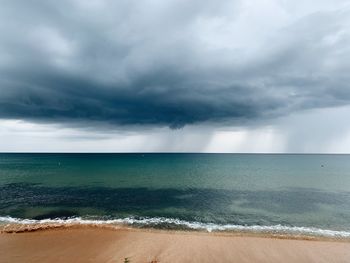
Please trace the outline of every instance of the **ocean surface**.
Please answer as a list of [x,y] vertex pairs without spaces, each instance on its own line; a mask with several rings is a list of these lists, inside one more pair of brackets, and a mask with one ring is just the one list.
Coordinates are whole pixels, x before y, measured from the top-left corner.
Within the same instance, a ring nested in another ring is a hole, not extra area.
[[130,154],[8,154],[2,153],[0,157],[0,224],[15,223],[71,222],[104,224],[124,224],[140,227],[150,227],[172,229],[196,229],[212,231],[243,231],[324,236],[350,237],[350,155],[311,155],[275,154]]

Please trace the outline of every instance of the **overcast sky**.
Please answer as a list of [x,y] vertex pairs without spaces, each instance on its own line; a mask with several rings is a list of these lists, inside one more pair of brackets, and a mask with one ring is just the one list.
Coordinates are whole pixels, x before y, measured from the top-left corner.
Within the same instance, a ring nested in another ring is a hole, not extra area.
[[350,153],[350,4],[348,0],[306,0],[302,1],[280,0],[209,1],[205,0],[137,0],[63,0],[59,1],[47,0],[0,0],[0,151],[95,151],[122,152],[126,151],[245,152],[321,152]]

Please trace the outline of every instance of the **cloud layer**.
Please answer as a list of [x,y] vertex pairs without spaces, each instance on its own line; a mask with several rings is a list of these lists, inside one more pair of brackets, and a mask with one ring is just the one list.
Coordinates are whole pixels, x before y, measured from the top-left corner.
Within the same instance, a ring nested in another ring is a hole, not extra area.
[[2,0],[0,13],[0,118],[59,123],[81,122],[86,124],[98,121],[116,125],[150,125],[177,128],[185,125],[211,122],[233,125],[253,122],[262,122],[270,118],[288,115],[299,110],[347,105],[350,101],[350,6],[344,1],[313,1],[309,0],[298,3],[289,0],[239,1],[163,1],[157,0],[135,1],[86,1],[76,0],[48,1],[30,0],[26,1]]

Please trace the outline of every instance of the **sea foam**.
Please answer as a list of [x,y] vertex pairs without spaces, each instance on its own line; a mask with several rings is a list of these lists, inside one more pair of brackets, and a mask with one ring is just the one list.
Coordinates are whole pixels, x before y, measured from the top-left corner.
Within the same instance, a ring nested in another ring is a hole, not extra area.
[[39,225],[41,224],[46,225],[50,224],[69,225],[123,225],[148,227],[146,226],[155,227],[160,227],[163,225],[170,225],[185,229],[194,230],[204,230],[209,232],[218,231],[225,231],[244,232],[274,234],[311,236],[320,237],[343,238],[350,238],[350,232],[346,231],[341,231],[308,227],[289,226],[279,225],[264,226],[258,225],[245,225],[225,224],[223,225],[211,223],[193,222],[172,218],[155,217],[151,218],[135,218],[131,217],[115,219],[99,220],[86,219],[79,217],[75,217],[64,219],[57,218],[55,219],[43,219],[41,220],[16,218],[8,216],[0,216],[0,224],[4,225],[8,224],[31,225]]

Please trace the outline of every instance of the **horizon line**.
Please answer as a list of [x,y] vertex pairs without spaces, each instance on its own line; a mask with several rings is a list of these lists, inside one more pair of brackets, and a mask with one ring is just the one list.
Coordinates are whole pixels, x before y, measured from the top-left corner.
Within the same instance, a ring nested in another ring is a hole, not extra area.
[[61,151],[63,152],[57,151],[58,152],[50,151],[42,151],[44,152],[36,151],[22,151],[24,152],[16,151],[11,152],[13,151],[4,152],[0,151],[0,154],[229,154],[252,155],[350,155],[350,153],[330,153],[312,152],[308,153],[290,152],[234,152],[169,152],[166,151],[162,152],[108,152],[71,152]]

